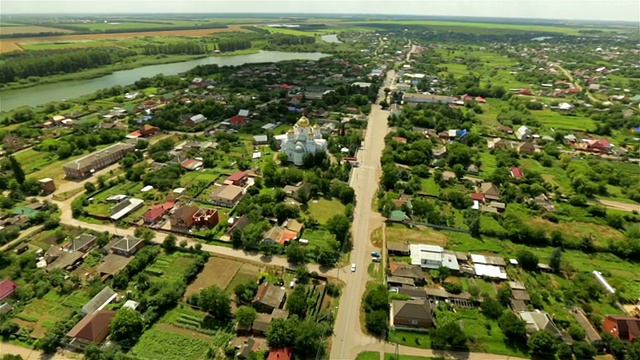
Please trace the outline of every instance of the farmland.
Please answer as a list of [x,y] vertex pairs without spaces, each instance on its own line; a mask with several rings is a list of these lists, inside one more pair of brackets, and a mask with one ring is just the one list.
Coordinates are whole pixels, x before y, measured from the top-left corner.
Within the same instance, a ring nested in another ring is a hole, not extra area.
[[0,35],[26,34],[51,33],[69,33],[73,32],[72,30],[62,29],[53,27],[35,26],[22,26],[18,25],[14,26],[7,26],[3,23],[4,24],[0,24]]
[[144,332],[144,333],[136,345],[131,351],[137,358],[152,360],[171,360],[180,358],[191,359],[204,359],[209,347],[207,341],[186,336],[180,333],[153,328]]
[[229,284],[243,264],[235,260],[217,257],[210,257],[201,272],[196,279],[187,289],[185,295],[187,297],[198,292],[202,289],[213,285],[217,285],[223,289],[227,288]]

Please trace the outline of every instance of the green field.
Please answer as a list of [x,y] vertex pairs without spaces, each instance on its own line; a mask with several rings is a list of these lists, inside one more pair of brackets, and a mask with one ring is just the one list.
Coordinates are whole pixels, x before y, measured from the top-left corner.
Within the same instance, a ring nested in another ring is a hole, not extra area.
[[364,351],[366,352],[362,352],[357,355],[356,360],[380,360],[380,353],[378,352],[368,351]]
[[117,42],[115,39],[114,40],[98,41],[66,41],[44,42],[39,43],[27,42],[21,43],[20,46],[25,50],[52,50],[63,49],[82,48],[95,47],[110,46],[114,46]]
[[335,199],[331,200],[321,198],[317,200],[312,200],[308,202],[308,209],[309,215],[318,221],[319,223],[324,224],[330,218],[335,215],[340,213],[344,213],[345,206],[339,201]]
[[594,130],[595,126],[595,122],[588,118],[580,116],[566,116],[560,113],[545,109],[546,110],[532,111],[530,112],[544,125],[551,128],[562,129]]
[[543,32],[552,32],[573,35],[579,34],[579,28],[573,27],[554,26],[532,25],[508,24],[490,23],[468,22],[440,21],[423,20],[407,21],[394,21],[385,20],[381,21],[374,21],[358,22],[358,24],[386,24],[409,25],[418,25],[441,28],[445,28],[451,31],[464,31],[468,32],[471,28],[496,31],[497,30],[504,30],[523,31],[530,32],[534,31]]
[[323,248],[329,248],[331,243],[336,241],[334,236],[327,230],[322,228],[320,229],[305,229],[303,233],[302,238],[309,240],[309,246],[313,246]]
[[135,347],[131,350],[132,354],[141,359],[150,360],[203,359],[209,348],[208,342],[202,339],[197,339],[174,332],[165,331],[154,327],[144,332]]
[[196,260],[194,256],[184,253],[176,252],[170,255],[165,253],[159,255],[155,261],[145,270],[151,275],[160,277],[165,280],[182,280],[185,274],[185,270],[191,267]]

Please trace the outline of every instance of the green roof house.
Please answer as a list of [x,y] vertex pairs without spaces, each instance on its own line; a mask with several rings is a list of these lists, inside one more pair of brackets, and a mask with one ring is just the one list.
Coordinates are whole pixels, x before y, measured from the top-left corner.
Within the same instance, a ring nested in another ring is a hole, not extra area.
[[409,219],[405,212],[400,210],[394,210],[396,211],[392,211],[389,216],[388,221],[393,222],[402,222]]

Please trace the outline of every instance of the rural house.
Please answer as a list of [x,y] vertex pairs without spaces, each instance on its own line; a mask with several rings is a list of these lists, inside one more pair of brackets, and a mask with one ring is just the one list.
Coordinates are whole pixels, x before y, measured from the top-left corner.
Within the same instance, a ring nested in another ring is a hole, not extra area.
[[208,228],[217,225],[219,221],[218,211],[214,209],[206,209],[200,208],[193,216],[193,222],[196,227],[204,227]]
[[488,182],[487,182],[480,184],[479,193],[480,193],[484,195],[485,199],[490,200],[496,200],[496,201],[500,200],[500,196],[498,187],[492,183]]
[[110,287],[106,286],[86,304],[81,308],[81,313],[85,315],[89,315],[101,310],[114,300],[117,297],[117,293],[113,290]]
[[541,330],[545,330],[551,333],[555,338],[561,338],[562,334],[553,322],[548,313],[542,311],[536,310],[538,311],[523,311],[518,313],[521,319],[525,321],[527,330],[530,334],[531,333]]
[[411,300],[407,301],[397,300],[393,300],[392,305],[392,310],[391,325],[394,327],[399,326],[403,327],[424,328],[429,328],[434,325],[433,312],[430,301],[426,300]]
[[93,344],[99,344],[103,342],[109,334],[111,322],[116,315],[116,311],[105,310],[101,310],[94,313],[87,315],[74,326],[66,335],[71,338],[70,345],[76,348],[81,348]]
[[92,153],[86,156],[68,163],[63,166],[63,169],[67,178],[72,179],[80,179],[91,175],[95,172],[117,162],[124,157],[127,153],[132,152],[135,148],[135,144],[127,143],[118,143],[109,147]]
[[4,300],[13,296],[15,292],[18,287],[13,281],[9,280],[4,280],[0,282],[0,301]]
[[603,331],[612,335],[612,336],[621,340],[631,342],[640,336],[640,318],[629,316],[607,315],[603,322]]
[[241,199],[244,194],[245,189],[241,187],[234,185],[223,185],[214,190],[211,195],[212,201],[215,205],[226,207],[234,207]]
[[403,278],[407,278],[412,279],[414,283],[419,284],[424,282],[424,275],[420,266],[409,265],[409,264],[398,262],[390,262],[389,267],[390,274],[394,277]]
[[292,349],[287,347],[288,348],[284,348],[274,349],[270,350],[269,353],[267,360],[291,360],[293,356],[293,354]]
[[532,131],[527,127],[523,125],[515,131],[515,135],[518,140],[523,141],[528,140],[532,135]]
[[67,249],[69,251],[78,251],[86,253],[97,244],[97,237],[89,234],[84,233],[73,239],[71,243]]
[[[296,185],[286,185],[283,190],[287,197],[289,197],[299,201],[304,195],[308,199],[311,192],[311,185],[308,183],[300,183]],[[301,196],[301,194],[305,194],[303,195]]]
[[531,142],[527,141],[520,144],[517,148],[517,152],[521,154],[525,154],[530,155],[535,153],[536,149],[535,145]]
[[143,239],[142,239],[127,235],[118,241],[111,247],[111,251],[115,254],[121,255],[127,257],[131,256],[138,250],[143,247],[144,247],[145,243]]
[[248,173],[245,171],[238,171],[228,177],[224,182],[225,185],[230,185],[241,186],[245,185],[246,182],[248,178]]
[[176,210],[170,217],[171,229],[187,230],[194,225],[194,215],[198,212],[199,208],[195,206],[191,205],[184,205]]
[[260,286],[252,302],[253,307],[260,312],[269,313],[273,312],[274,309],[278,309],[282,307],[285,301],[286,297],[286,291],[284,287],[274,285],[267,282],[263,282]]

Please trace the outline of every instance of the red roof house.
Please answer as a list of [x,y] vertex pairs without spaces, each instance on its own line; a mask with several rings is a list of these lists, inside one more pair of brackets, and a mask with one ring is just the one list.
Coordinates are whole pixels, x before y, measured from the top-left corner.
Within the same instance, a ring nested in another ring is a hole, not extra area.
[[465,95],[461,96],[461,100],[464,101],[470,101],[474,100],[473,96],[467,94],[463,94]]
[[531,89],[523,89],[519,91],[516,93],[519,95],[532,95],[532,93]]
[[219,216],[217,210],[213,209],[208,209],[200,208],[193,216],[193,222],[196,227],[212,227],[218,224],[219,220]]
[[627,316],[607,315],[603,322],[603,330],[614,337],[624,341],[632,341],[635,339],[640,337],[640,319],[632,316]]
[[276,349],[270,350],[267,360],[290,360],[292,357],[292,352],[291,348],[279,348],[281,349]]
[[579,90],[576,88],[570,88],[565,91],[568,93],[579,93]]
[[172,209],[176,202],[175,200],[168,200],[163,204],[155,205],[151,206],[147,212],[143,216],[144,222],[149,224],[154,223],[158,221],[167,213]]
[[518,167],[511,167],[510,172],[511,176],[514,178],[519,179],[523,178],[523,174],[521,169]]
[[14,293],[18,286],[13,282],[10,280],[4,280],[0,282],[0,301],[4,300],[6,298],[13,296]]
[[139,130],[140,135],[144,137],[151,136],[155,135],[160,129],[151,125],[147,124],[143,124]]
[[239,186],[243,185],[246,181],[248,177],[248,173],[245,171],[238,171],[227,178],[224,183],[230,185],[234,185]]
[[231,117],[229,121],[232,126],[238,128],[244,126],[246,122],[246,118],[242,116],[237,115],[232,117]]
[[475,200],[480,202],[484,202],[485,200],[485,198],[483,194],[481,193],[472,193],[471,196],[472,200]]
[[479,103],[486,103],[486,99],[483,98],[479,96],[475,98],[475,101]]

